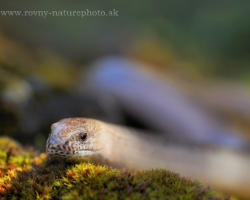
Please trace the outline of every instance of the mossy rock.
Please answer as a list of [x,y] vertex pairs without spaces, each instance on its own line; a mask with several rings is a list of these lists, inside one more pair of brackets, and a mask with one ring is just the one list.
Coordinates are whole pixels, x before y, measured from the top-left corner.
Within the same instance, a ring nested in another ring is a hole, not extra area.
[[208,200],[217,199],[215,192],[208,188],[206,189],[197,181],[191,181],[190,179],[181,177],[175,173],[161,169],[133,172],[125,170],[119,170],[104,166],[96,165],[89,163],[83,163],[71,165],[67,165],[64,163],[46,164],[47,160],[46,154],[42,154],[38,155],[32,151],[23,149],[19,144],[12,140],[7,138],[0,138],[0,199],[78,199],[168,199],[191,200],[195,199],[200,200]]

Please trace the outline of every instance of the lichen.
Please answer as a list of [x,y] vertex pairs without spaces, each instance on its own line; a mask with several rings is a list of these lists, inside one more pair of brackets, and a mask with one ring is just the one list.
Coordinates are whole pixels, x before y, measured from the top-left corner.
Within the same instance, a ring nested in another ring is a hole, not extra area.
[[87,163],[68,165],[64,163],[58,163],[46,164],[47,160],[46,154],[37,155],[31,151],[24,150],[19,144],[8,138],[0,138],[0,189],[0,199],[9,199],[13,200],[20,199],[106,199],[168,199],[191,200],[195,199],[200,200],[208,200],[217,199],[215,192],[208,188],[206,189],[197,181],[191,181],[190,179],[181,177],[175,173],[161,169],[134,172],[126,170],[119,170],[104,166]]

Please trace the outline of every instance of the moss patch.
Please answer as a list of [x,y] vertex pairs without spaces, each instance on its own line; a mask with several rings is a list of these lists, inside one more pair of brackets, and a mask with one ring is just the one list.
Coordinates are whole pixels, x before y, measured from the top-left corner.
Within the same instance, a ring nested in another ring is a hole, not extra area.
[[133,172],[115,169],[105,166],[96,165],[89,163],[82,163],[69,166],[63,163],[46,165],[46,154],[37,155],[31,151],[25,150],[18,144],[12,140],[7,138],[0,138],[0,199],[168,199],[191,200],[195,199],[200,200],[208,200],[217,199],[214,192],[209,189],[204,189],[198,181],[192,181],[186,178],[181,177],[177,174],[161,169]]

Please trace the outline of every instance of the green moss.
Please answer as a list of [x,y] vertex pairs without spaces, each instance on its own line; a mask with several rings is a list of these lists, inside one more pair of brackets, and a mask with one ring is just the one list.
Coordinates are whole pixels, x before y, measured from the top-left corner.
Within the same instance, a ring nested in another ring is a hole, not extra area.
[[27,167],[31,166],[32,162],[33,162],[34,154],[32,151],[25,151],[18,143],[11,139],[6,137],[1,137],[0,140],[0,166],[22,167]]
[[46,155],[42,154],[36,158],[34,153],[24,150],[15,142],[6,138],[1,138],[0,143],[4,140],[8,143],[9,150],[1,148],[0,161],[4,165],[1,165],[5,170],[0,179],[0,199],[77,199],[168,199],[191,200],[195,199],[200,200],[206,200],[217,199],[214,192],[209,189],[204,189],[198,181],[192,181],[186,178],[181,177],[177,174],[161,169],[145,171],[132,172],[124,170],[119,170],[104,166],[96,165],[89,163],[82,163],[68,166],[64,163],[50,164],[46,164]]

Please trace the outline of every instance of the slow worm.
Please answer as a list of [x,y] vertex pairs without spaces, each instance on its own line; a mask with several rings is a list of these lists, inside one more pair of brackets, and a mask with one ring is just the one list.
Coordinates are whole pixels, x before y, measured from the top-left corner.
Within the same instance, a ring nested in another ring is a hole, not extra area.
[[143,170],[155,168],[162,168],[179,173],[183,176],[189,177],[194,180],[197,179],[205,186],[209,186],[215,189],[226,192],[230,194],[235,194],[241,197],[250,198],[250,155],[239,151],[230,150],[223,148],[215,148],[198,145],[193,145],[170,141],[156,134],[152,135],[141,132],[136,130],[121,126],[109,124],[98,120],[82,118],[68,118],[60,121],[52,125],[52,131],[47,141],[46,148],[47,153],[52,157],[61,159],[68,161],[78,162],[87,158],[93,162],[119,168],[127,168],[135,170]]

